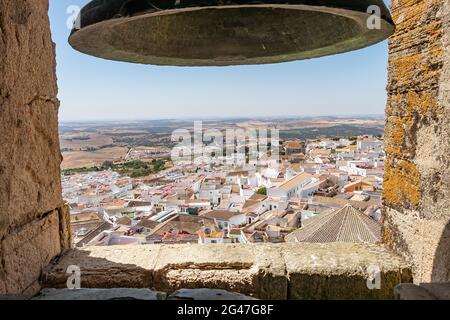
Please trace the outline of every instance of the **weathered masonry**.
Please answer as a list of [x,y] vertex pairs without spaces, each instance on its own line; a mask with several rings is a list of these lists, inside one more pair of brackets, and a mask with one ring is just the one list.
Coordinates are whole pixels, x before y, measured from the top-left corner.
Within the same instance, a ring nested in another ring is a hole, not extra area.
[[[54,46],[50,36],[47,0],[0,0],[0,289],[0,293],[33,295],[43,287],[64,287],[67,265],[79,264],[83,274],[82,287],[153,287],[159,290],[171,291],[184,287],[218,287],[266,298],[393,298],[393,286],[401,282],[422,281],[450,281],[450,111],[450,4],[448,0],[393,0],[392,5],[393,17],[398,29],[390,41],[388,100],[386,111],[386,148],[388,155],[386,169],[384,203],[385,207],[384,245],[308,244],[225,246],[218,253],[215,247],[171,246],[114,247],[71,250],[67,210],[61,196],[60,173],[61,154],[59,148],[57,121],[58,108]],[[374,264],[381,268],[382,290],[369,290],[366,285],[367,268]]]
[[395,35],[391,37],[389,42],[388,103],[386,110],[385,138],[387,157],[385,172],[384,191],[385,217],[384,240],[387,245],[404,256],[412,263],[415,282],[441,282],[450,280],[450,2],[446,0],[394,0],[392,4],[393,18],[397,26]]
[[42,269],[49,263],[51,259],[69,247],[68,213],[65,209],[62,198],[60,180],[60,166],[61,158],[57,122],[59,103],[56,97],[57,91],[55,68],[55,52],[49,29],[48,1],[36,0],[0,0],[0,198],[0,293],[35,293],[40,287],[38,280]]

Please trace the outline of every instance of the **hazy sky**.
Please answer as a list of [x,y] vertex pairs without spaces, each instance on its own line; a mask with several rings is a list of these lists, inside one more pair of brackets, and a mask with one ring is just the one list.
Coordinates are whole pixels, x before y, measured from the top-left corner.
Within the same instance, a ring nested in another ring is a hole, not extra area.
[[70,32],[66,25],[68,17],[67,8],[71,5],[84,6],[90,0],[50,0],[50,17],[53,37],[57,50],[57,70],[59,89],[59,99],[61,100],[60,121],[112,119],[138,119],[257,116],[383,114],[386,100],[385,90],[387,78],[387,41],[383,42],[372,47],[344,54],[310,60],[269,65],[228,67],[206,67],[201,68],[148,66],[103,60],[82,54],[72,49],[68,44],[67,39]]

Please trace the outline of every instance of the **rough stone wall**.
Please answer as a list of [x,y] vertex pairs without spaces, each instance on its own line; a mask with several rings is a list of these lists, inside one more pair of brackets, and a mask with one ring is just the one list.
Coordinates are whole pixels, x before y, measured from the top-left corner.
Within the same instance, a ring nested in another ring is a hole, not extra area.
[[[49,288],[66,288],[69,275],[67,271],[68,267],[75,265],[80,268],[80,284],[82,288],[150,288],[171,293],[182,288],[205,288],[222,289],[254,296],[261,299],[394,299],[394,287],[400,283],[411,282],[412,278],[410,266],[404,259],[379,245],[369,244],[335,243],[320,244],[310,243],[287,243],[275,244],[265,243],[260,244],[198,245],[159,245],[91,247],[70,251],[49,265],[42,278],[43,286]],[[379,286],[369,288],[367,284],[372,267],[379,267]]]
[[385,172],[384,193],[385,216],[384,241],[392,248],[404,255],[412,262],[415,282],[437,282],[450,280],[450,125],[450,2],[446,0],[395,0],[391,3],[396,30],[389,42],[389,63],[388,98],[385,133],[387,157]]
[[67,225],[68,212],[64,205],[61,194],[60,177],[60,164],[61,160],[57,124],[57,118],[59,103],[56,97],[57,93],[54,46],[50,36],[47,0],[0,0],[0,198],[0,294],[34,294],[39,288],[38,279],[42,270],[52,258],[70,245],[70,240]]

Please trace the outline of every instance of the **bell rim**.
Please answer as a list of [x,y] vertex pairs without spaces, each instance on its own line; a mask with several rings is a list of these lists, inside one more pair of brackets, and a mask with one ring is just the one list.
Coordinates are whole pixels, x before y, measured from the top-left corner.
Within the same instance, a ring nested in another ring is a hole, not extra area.
[[[363,37],[369,33],[374,39],[360,39],[360,42],[356,39],[349,38],[344,41],[335,43],[329,46],[317,49],[318,53],[311,53],[311,51],[302,51],[271,56],[245,59],[245,62],[240,62],[236,59],[232,59],[228,62],[224,61],[220,62],[215,60],[156,56],[147,55],[143,59],[137,58],[135,53],[129,52],[130,55],[135,57],[130,59],[119,57],[103,52],[97,52],[92,48],[83,48],[79,43],[85,35],[93,32],[98,33],[101,29],[142,19],[146,19],[158,16],[166,16],[189,12],[207,10],[222,10],[244,8],[266,8],[305,11],[310,11],[338,15],[356,22],[360,25],[367,22],[367,18],[371,16],[370,13],[347,9],[321,6],[282,4],[250,4],[246,5],[231,5],[178,8],[140,14],[128,17],[120,17],[108,19],[73,30],[68,39],[70,45],[79,52],[99,58],[115,61],[162,66],[172,66],[195,67],[249,65],[268,64],[281,63],[311,59],[359,50],[376,44],[383,41],[391,36],[395,31],[395,25],[390,16],[386,19],[382,16],[380,17],[382,28],[377,30],[372,30],[363,27],[360,29],[367,29],[367,32],[361,32],[358,37]],[[353,46],[347,47],[347,43],[353,43],[357,43]]]
[[[154,0],[92,0],[82,8],[80,13],[82,26],[81,28],[107,20],[114,19],[115,16],[122,14],[121,7],[131,2],[138,3],[145,3],[152,6],[153,13],[168,11],[181,11],[193,9],[198,10],[212,8],[253,7],[274,7],[287,6],[285,7],[303,6],[314,7],[320,9],[339,9],[357,12],[367,13],[368,7],[374,5],[380,8],[380,18],[391,24],[394,24],[389,10],[386,6],[383,0],[366,0],[354,1],[350,5],[348,1],[338,0],[257,0],[257,3],[253,0],[210,0],[206,4],[204,0],[180,0],[178,6],[176,1]],[[129,16],[136,16],[145,14],[150,10],[142,8]],[[157,2],[159,7],[154,6],[152,2]],[[78,32],[74,28],[71,32]],[[164,4],[164,9],[160,4]]]

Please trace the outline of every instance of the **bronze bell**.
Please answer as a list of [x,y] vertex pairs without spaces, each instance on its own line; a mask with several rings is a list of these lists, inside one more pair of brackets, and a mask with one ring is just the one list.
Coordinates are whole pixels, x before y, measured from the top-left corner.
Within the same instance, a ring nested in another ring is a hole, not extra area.
[[185,66],[215,66],[274,63],[313,58],[360,49],[384,40],[394,32],[394,26],[389,11],[382,0],[185,0],[93,0],[82,9],[78,19],[79,25],[72,30],[69,41],[73,48],[87,54],[107,59],[147,64]]

